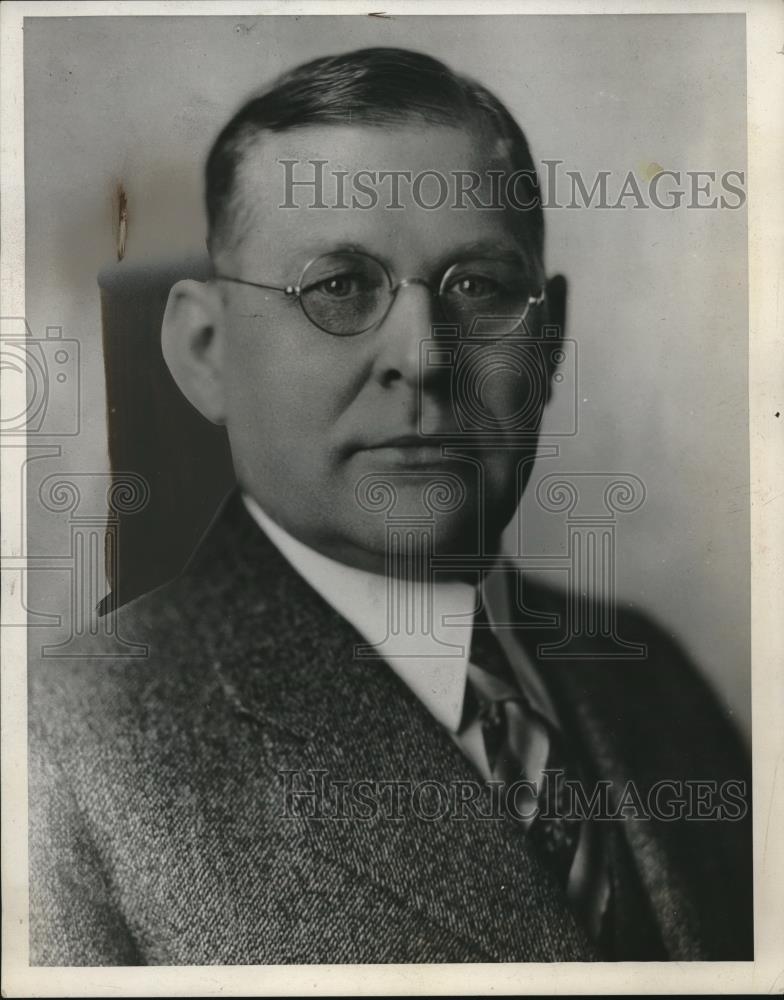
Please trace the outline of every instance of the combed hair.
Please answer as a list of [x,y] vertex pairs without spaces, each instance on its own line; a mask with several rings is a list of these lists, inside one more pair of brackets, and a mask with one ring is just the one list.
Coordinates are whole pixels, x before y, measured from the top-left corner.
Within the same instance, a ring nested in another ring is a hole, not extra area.
[[277,133],[317,124],[384,126],[418,120],[429,124],[491,130],[505,150],[511,169],[525,171],[530,180],[528,201],[533,206],[525,212],[527,235],[539,260],[543,252],[544,231],[543,214],[537,192],[537,176],[525,135],[503,103],[481,84],[456,74],[437,58],[401,48],[374,47],[315,59],[284,73],[269,88],[247,101],[220,132],[207,158],[205,183],[209,251],[230,238],[234,223],[236,172],[246,150],[262,132]]

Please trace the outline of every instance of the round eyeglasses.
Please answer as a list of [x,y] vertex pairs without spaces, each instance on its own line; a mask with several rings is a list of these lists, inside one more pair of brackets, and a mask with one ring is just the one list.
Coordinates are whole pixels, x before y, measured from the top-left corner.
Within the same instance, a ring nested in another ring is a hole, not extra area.
[[519,260],[487,258],[470,259],[454,263],[446,269],[435,292],[431,283],[419,278],[404,278],[395,284],[384,265],[373,257],[359,252],[335,252],[319,256],[306,265],[298,283],[283,286],[245,280],[219,273],[215,279],[284,293],[289,299],[296,299],[310,322],[323,331],[336,336],[353,336],[366,332],[379,325],[387,316],[401,287],[417,284],[425,286],[438,301],[441,319],[446,324],[459,326],[464,333],[478,332],[485,336],[504,336],[514,331],[525,319],[530,308],[542,304],[545,295],[526,276],[525,266]]

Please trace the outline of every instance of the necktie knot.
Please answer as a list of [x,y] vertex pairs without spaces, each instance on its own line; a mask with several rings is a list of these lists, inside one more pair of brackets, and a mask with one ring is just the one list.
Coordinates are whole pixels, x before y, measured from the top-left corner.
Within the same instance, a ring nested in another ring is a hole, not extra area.
[[492,777],[508,787],[522,780],[534,788],[536,811],[524,821],[528,837],[540,854],[553,864],[562,882],[566,886],[579,839],[580,823],[568,814],[564,782],[569,772],[566,749],[559,730],[540,712],[535,709],[517,681],[508,659],[484,614],[480,612],[476,617],[473,630],[466,696],[466,713],[480,722],[485,750]]
[[518,686],[507,657],[495,635],[484,611],[480,609],[476,614],[474,620],[471,640],[470,661],[481,667],[489,674],[516,690]]

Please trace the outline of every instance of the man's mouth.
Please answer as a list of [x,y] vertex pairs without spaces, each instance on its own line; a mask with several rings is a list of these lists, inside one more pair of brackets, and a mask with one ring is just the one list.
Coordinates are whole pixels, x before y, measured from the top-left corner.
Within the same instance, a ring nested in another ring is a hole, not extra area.
[[[360,446],[355,450],[382,467],[415,468],[430,468],[454,462],[454,458],[444,454],[447,437],[442,438],[410,434],[406,434],[386,438]],[[455,443],[452,437],[451,444]]]

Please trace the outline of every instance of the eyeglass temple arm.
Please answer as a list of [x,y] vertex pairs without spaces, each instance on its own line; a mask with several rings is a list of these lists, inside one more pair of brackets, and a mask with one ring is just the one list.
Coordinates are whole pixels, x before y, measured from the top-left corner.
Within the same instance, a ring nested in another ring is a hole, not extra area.
[[280,286],[269,284],[249,281],[217,273],[214,279],[248,286],[282,292],[288,296],[295,297],[299,295],[300,291],[299,286],[292,285]]
[[[243,285],[282,292],[290,297],[298,297],[301,291],[300,287],[295,285],[279,286],[265,283],[253,282],[217,273],[215,279]],[[529,296],[528,305],[538,306],[544,302],[546,295],[546,291],[543,287],[538,296]],[[411,279],[405,279],[392,289],[394,294],[402,287],[409,284],[414,283]]]

